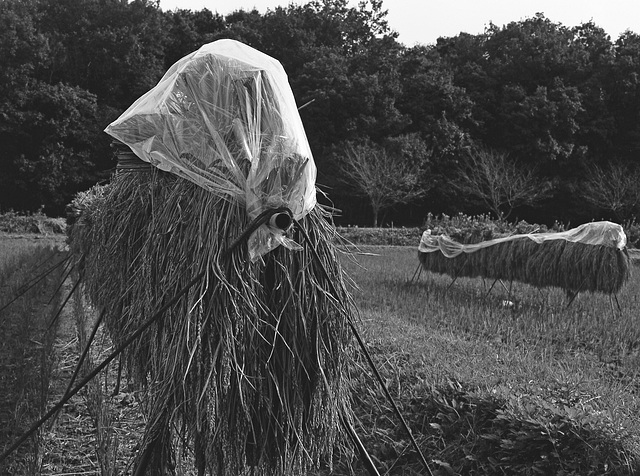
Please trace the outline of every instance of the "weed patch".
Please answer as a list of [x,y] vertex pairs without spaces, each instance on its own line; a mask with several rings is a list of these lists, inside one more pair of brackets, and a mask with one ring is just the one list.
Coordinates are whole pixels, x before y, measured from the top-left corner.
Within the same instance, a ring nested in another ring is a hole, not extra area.
[[0,214],[0,233],[25,234],[65,234],[66,224],[64,218],[55,218],[49,217],[41,213],[27,214],[19,214],[12,211]]

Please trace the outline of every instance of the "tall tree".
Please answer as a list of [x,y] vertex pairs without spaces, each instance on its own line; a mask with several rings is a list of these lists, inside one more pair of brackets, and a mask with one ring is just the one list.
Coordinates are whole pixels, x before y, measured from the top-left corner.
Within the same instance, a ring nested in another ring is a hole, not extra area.
[[302,5],[275,8],[261,15],[256,11],[237,11],[225,17],[226,27],[223,35],[244,41],[281,61],[287,73],[299,105],[308,104],[301,112],[321,173],[329,168],[324,166],[333,145],[345,140],[355,140],[367,137],[379,138],[400,133],[408,121],[395,105],[401,90],[397,62],[402,47],[396,40],[397,34],[388,28],[385,11],[380,0],[367,0],[352,8],[347,0],[315,0]]
[[24,89],[13,91],[13,100],[4,109],[0,123],[0,147],[3,151],[0,160],[0,207],[21,210],[34,211],[44,206],[47,213],[60,214],[75,192],[89,186],[96,181],[93,142],[98,132],[95,121],[90,120],[96,117],[96,98],[85,90],[62,84],[52,85],[32,79]]
[[627,31],[615,42],[615,59],[611,74],[614,79],[610,93],[613,113],[615,117],[616,129],[616,134],[613,146],[615,156],[619,157],[624,161],[638,163],[640,156],[640,35]]
[[3,152],[0,156],[0,207],[34,211],[44,205],[47,212],[61,213],[73,193],[96,179],[95,144],[99,129],[96,97],[81,87],[66,84],[54,78],[52,65],[58,61],[61,53],[43,24],[50,20],[45,14],[47,3],[39,1],[8,1],[0,3],[0,17],[3,28],[0,38],[0,148]]
[[401,150],[390,151],[383,147],[372,142],[366,140],[359,143],[345,143],[344,150],[340,167],[344,182],[352,189],[355,194],[366,197],[371,207],[373,217],[372,224],[376,228],[380,223],[381,213],[397,205],[410,203],[423,196],[427,191],[420,179],[422,172],[422,164],[413,157],[403,154]]
[[164,66],[166,70],[177,61],[186,55],[196,50],[203,45],[212,41],[225,31],[226,25],[224,18],[219,13],[213,13],[206,8],[200,11],[195,11],[179,9],[165,13],[165,19],[167,26],[167,36],[164,51]]
[[42,20],[40,27],[55,45],[56,56],[50,63],[47,82],[62,82],[81,87],[96,95],[102,104],[113,107],[117,111],[122,111],[136,99],[155,85],[165,70],[164,59],[164,50],[166,39],[165,18],[155,3],[142,0],[130,2],[91,0],[41,0],[40,7]]
[[604,211],[612,214],[614,219],[622,221],[637,217],[640,210],[640,171],[627,164],[619,162],[612,162],[605,166],[594,165],[588,168],[587,173],[578,190],[580,197],[599,211]]
[[528,93],[521,85],[505,86],[501,98],[501,107],[493,123],[492,141],[510,149],[533,164],[548,167],[552,161],[567,161],[580,152],[577,142],[577,133],[579,129],[578,117],[583,111],[580,94],[575,87],[567,87],[561,78],[555,78],[549,86],[538,86],[532,93]]
[[526,205],[532,206],[550,195],[550,184],[538,178],[534,169],[522,165],[511,159],[504,153],[493,150],[481,149],[475,149],[468,156],[458,170],[458,175],[454,185],[460,192],[483,205],[498,218],[508,218],[515,208]]
[[581,96],[583,112],[578,116],[579,128],[576,139],[578,144],[588,155],[590,159],[597,162],[607,158],[610,154],[615,132],[615,120],[611,110],[610,93],[613,79],[612,68],[615,59],[613,43],[604,30],[591,21],[577,26],[572,29],[574,34],[573,47],[577,49],[582,61],[578,63],[571,76],[562,79],[566,85],[573,84],[578,90]]

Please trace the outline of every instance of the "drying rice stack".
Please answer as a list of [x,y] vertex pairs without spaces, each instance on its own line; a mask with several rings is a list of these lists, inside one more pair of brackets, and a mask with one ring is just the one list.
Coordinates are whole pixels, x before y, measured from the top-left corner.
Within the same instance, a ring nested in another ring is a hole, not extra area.
[[[82,269],[85,292],[96,309],[106,309],[106,326],[115,345],[122,342],[200,272],[204,276],[125,352],[127,369],[145,388],[146,432],[135,466],[141,474],[163,474],[176,465],[174,447],[185,442],[193,451],[198,472],[231,475],[247,474],[300,475],[331,455],[340,417],[349,417],[345,372],[352,305],[334,249],[334,230],[315,201],[315,168],[290,91],[277,92],[282,87],[262,64],[239,70],[254,57],[273,65],[275,61],[239,43],[222,39],[185,58],[191,61],[170,69],[156,88],[135,103],[108,131],[153,166],[132,166],[131,153],[126,147],[118,152],[123,165],[108,185],[76,199],[75,207],[81,211],[70,232],[70,246]],[[282,224],[257,221],[262,213],[285,208],[306,232]],[[173,98],[154,111],[145,106],[147,100]],[[171,79],[186,87],[173,94]]]
[[443,235],[431,236],[428,229],[423,235],[419,248],[419,260],[425,270],[457,277],[479,277],[523,282],[539,287],[554,286],[572,293],[586,291],[613,294],[618,292],[629,277],[630,262],[626,244],[626,237],[621,226],[610,222],[594,222],[582,225],[566,232],[516,235],[474,244],[460,244]]

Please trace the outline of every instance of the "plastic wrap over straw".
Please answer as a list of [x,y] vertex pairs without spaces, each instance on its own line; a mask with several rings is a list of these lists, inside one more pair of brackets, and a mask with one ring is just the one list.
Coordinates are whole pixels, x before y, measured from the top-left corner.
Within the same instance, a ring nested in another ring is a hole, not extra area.
[[600,245],[623,250],[627,242],[626,236],[621,225],[606,221],[582,224],[578,227],[562,232],[557,232],[533,234],[519,234],[473,244],[461,244],[444,235],[431,235],[430,230],[426,230],[423,234],[418,248],[420,252],[425,253],[440,251],[444,256],[452,258],[463,253],[471,253],[489,247],[493,245],[526,237],[538,243],[553,240],[562,240],[589,245]]
[[[129,146],[138,157],[162,170],[176,174],[226,199],[238,200],[245,205],[249,218],[253,219],[267,209],[288,207],[297,220],[306,215],[316,204],[315,180],[316,170],[309,145],[285,71],[278,61],[248,46],[233,40],[220,40],[206,45],[175,63],[165,74],[158,84],[134,103],[104,131]],[[249,251],[253,260],[281,244],[294,248],[296,244],[287,239],[283,231],[263,224],[249,239]]]

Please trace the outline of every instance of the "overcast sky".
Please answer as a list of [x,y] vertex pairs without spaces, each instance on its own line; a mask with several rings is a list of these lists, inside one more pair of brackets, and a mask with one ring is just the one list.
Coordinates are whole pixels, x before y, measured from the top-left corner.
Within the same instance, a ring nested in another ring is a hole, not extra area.
[[[532,17],[539,11],[552,21],[570,27],[592,20],[609,34],[614,42],[622,32],[628,29],[636,33],[640,33],[640,0],[496,0],[492,1],[476,0],[384,0],[383,5],[388,11],[387,18],[391,28],[399,33],[399,41],[407,46],[434,43],[439,36],[454,36],[461,32],[473,34],[482,33],[490,22],[502,26],[512,21],[517,21]],[[176,8],[199,10],[205,8],[223,15],[241,8],[247,10],[254,8],[263,13],[278,6],[286,6],[291,3],[304,4],[305,0],[197,0],[160,0],[160,7],[164,10],[172,10]],[[354,6],[358,5],[358,0],[350,0],[350,4]]]

